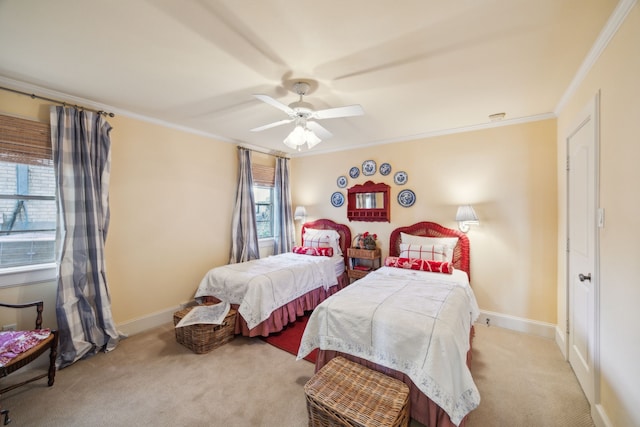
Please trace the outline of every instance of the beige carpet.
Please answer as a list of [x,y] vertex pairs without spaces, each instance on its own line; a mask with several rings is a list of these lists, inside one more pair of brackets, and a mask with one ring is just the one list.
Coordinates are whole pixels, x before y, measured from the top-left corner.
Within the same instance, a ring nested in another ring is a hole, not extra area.
[[[313,364],[303,360],[296,362],[293,356],[260,340],[238,337],[232,342],[203,355],[197,355],[176,343],[172,325],[167,325],[123,340],[115,351],[82,361],[58,372],[55,385],[49,389],[43,380],[12,391],[1,397],[0,404],[11,411],[12,426],[279,426],[301,427],[308,425],[303,386],[313,373]],[[552,341],[516,333],[493,327],[478,326],[474,346],[473,373],[482,398],[481,404],[470,416],[467,426],[592,426],[588,405],[569,367]],[[19,379],[17,373],[2,380],[2,384]]]
[[480,406],[469,415],[468,425],[474,427],[479,426],[553,427],[589,427],[594,425],[590,415],[590,407],[568,362],[563,359],[560,351],[554,341],[494,327],[476,326],[476,335],[473,346],[472,374],[481,396]]

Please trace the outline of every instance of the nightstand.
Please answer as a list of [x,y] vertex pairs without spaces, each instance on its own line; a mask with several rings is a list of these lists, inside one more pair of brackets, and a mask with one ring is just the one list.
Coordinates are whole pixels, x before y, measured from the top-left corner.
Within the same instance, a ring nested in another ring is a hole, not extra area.
[[367,275],[371,271],[378,269],[381,265],[381,250],[377,248],[373,250],[350,248],[347,249],[348,265],[348,276],[351,281],[359,279]]

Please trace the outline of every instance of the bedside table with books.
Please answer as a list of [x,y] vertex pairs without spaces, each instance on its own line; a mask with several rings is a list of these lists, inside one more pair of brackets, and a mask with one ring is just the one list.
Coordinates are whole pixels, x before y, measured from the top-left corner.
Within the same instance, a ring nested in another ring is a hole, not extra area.
[[348,264],[348,276],[351,282],[352,281],[359,279],[367,275],[371,271],[378,269],[381,265],[381,250],[378,248],[371,250],[366,249],[348,248],[347,250]]

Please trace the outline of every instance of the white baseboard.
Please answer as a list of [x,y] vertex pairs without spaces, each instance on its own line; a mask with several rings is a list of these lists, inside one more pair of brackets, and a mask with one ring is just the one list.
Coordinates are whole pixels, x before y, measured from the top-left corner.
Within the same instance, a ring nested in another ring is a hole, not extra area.
[[566,333],[558,326],[556,326],[555,331],[555,341],[563,356],[565,360],[568,360],[567,348]]
[[117,325],[117,329],[120,334],[126,336],[134,335],[169,323],[173,323],[173,314],[187,306],[191,305],[193,303],[184,303],[177,306],[173,307],[136,319],[126,322]]
[[596,427],[614,427],[612,422],[610,420],[601,404],[592,405],[591,414],[593,420]]
[[[558,338],[556,325],[544,322],[521,318],[490,311],[482,311],[476,323],[486,325],[489,319],[489,326],[495,326],[520,332],[526,333],[551,339]],[[173,314],[177,311],[189,305],[189,303],[184,303],[177,306],[173,307],[136,319],[117,325],[118,331],[127,336],[134,335],[165,324],[173,322]]]
[[480,315],[476,323],[484,325],[495,326],[519,332],[526,333],[551,339],[554,339],[555,335],[556,325],[544,322],[537,321],[508,315],[495,312],[481,310]]

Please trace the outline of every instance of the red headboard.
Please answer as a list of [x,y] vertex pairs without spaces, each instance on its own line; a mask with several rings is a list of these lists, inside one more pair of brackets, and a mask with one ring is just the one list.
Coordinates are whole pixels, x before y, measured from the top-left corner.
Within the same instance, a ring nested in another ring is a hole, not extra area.
[[335,230],[339,233],[340,237],[340,247],[343,253],[345,261],[345,265],[348,265],[347,250],[351,245],[352,240],[350,230],[348,226],[341,224],[335,223],[334,221],[327,219],[318,219],[318,220],[305,223],[302,226],[301,235],[304,236],[306,228],[317,229],[328,229]]
[[429,237],[458,237],[458,243],[454,250],[452,263],[454,268],[465,271],[470,279],[470,256],[469,241],[467,235],[457,230],[447,228],[432,222],[420,222],[409,226],[401,227],[393,230],[390,237],[389,256],[398,256],[400,251],[401,236],[401,232],[413,235]]

